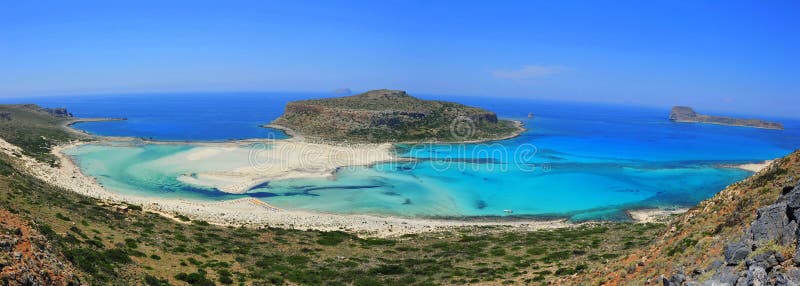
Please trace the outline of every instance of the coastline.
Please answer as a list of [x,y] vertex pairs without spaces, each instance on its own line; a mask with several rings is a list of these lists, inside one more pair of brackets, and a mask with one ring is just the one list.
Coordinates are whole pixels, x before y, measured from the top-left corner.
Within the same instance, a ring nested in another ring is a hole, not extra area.
[[[53,147],[52,153],[58,157],[61,163],[58,167],[53,167],[26,156],[20,158],[25,171],[47,182],[73,192],[103,200],[110,204],[125,203],[139,205],[146,210],[161,214],[174,219],[174,214],[181,214],[196,220],[204,220],[210,223],[228,226],[275,227],[292,229],[329,231],[342,230],[365,236],[387,237],[413,233],[438,232],[467,228],[497,227],[524,230],[535,230],[576,226],[580,224],[569,223],[564,219],[545,221],[508,221],[486,222],[407,218],[386,216],[333,214],[281,209],[252,198],[246,198],[216,202],[182,199],[170,199],[124,195],[107,190],[93,178],[82,173],[80,169],[62,150],[88,143],[86,142],[74,142]],[[17,147],[0,139],[0,149],[9,154],[19,151]]]
[[[175,142],[155,141],[126,137],[109,137],[90,135],[94,140],[90,141],[82,140],[56,146],[50,151],[61,161],[58,167],[53,167],[26,156],[20,158],[27,172],[49,183],[80,194],[103,200],[110,205],[123,203],[139,205],[144,209],[176,220],[177,213],[195,220],[203,220],[213,224],[229,226],[266,227],[274,227],[291,229],[328,231],[341,230],[364,236],[388,237],[406,234],[487,228],[521,230],[525,231],[579,226],[598,222],[573,223],[563,219],[541,220],[532,219],[514,220],[487,220],[416,218],[370,215],[364,214],[338,214],[296,210],[281,209],[254,198],[245,198],[218,202],[184,199],[172,199],[126,195],[109,191],[94,178],[83,173],[70,156],[63,154],[63,150],[85,144],[97,144],[127,142],[162,144],[189,144],[202,146],[228,147],[254,143],[295,142],[299,141],[298,137],[279,140],[252,139],[220,142]],[[654,221],[653,217],[664,217],[664,210],[650,210],[645,213],[631,218],[639,222]],[[0,147],[8,154],[19,153],[18,147],[0,139]],[[65,128],[79,132],[65,124]],[[519,135],[525,129],[521,129],[515,136]]]
[[670,216],[681,214],[687,212],[690,208],[648,208],[646,209],[635,209],[627,210],[626,212],[632,219],[638,223],[664,223],[668,221],[672,217]]
[[739,127],[752,128],[770,130],[774,130],[781,131],[786,130],[783,128],[769,127],[755,126],[751,125],[735,124],[729,124],[718,122],[695,121],[687,120],[671,120],[672,122],[681,123],[707,124],[726,126]]
[[72,118],[62,123],[62,128],[68,131],[68,132],[82,136],[96,136],[84,131],[71,127],[75,124],[85,122],[99,122],[120,121],[124,121],[128,118],[106,118],[100,117],[98,118]]
[[740,169],[748,171],[755,173],[757,173],[766,168],[776,160],[765,160],[765,161],[754,163],[749,163],[734,165],[727,165],[723,167],[728,167]]
[[[511,122],[517,130],[507,135],[501,137],[480,139],[460,141],[437,141],[433,142],[423,141],[410,141],[392,142],[392,144],[415,144],[430,143],[453,144],[467,144],[482,143],[506,140],[514,138],[519,136],[528,130],[524,126],[523,122],[519,120],[505,119]],[[280,125],[271,123],[262,125],[259,127],[266,128],[271,128],[280,130],[292,139],[301,140],[305,140],[305,138],[301,135],[290,128]],[[326,142],[326,144],[331,144],[336,142]]]

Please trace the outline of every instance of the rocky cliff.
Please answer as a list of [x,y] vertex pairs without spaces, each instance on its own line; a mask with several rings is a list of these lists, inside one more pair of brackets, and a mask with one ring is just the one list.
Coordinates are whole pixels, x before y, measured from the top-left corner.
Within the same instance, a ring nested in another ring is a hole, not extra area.
[[717,124],[722,125],[738,126],[760,128],[768,129],[783,130],[784,128],[781,123],[764,121],[756,119],[742,119],[730,117],[705,115],[696,113],[692,108],[684,106],[676,106],[672,108],[669,118],[672,121],[676,122],[699,123]]
[[414,142],[431,140],[448,142],[488,140],[512,136],[521,131],[521,127],[510,121],[498,119],[495,113],[482,109],[451,102],[423,100],[410,96],[403,91],[391,90],[375,90],[358,95],[334,98],[297,101],[288,103],[282,116],[275,120],[272,124],[291,129],[303,137],[337,141],[362,142]]
[[797,247],[800,236],[798,229],[798,219],[800,215],[800,150],[795,152],[774,162],[766,169],[745,180],[734,184],[669,222],[663,235],[658,237],[647,247],[634,251],[624,258],[609,262],[605,268],[577,278],[573,281],[594,281],[593,284],[616,285],[800,285],[800,252]]

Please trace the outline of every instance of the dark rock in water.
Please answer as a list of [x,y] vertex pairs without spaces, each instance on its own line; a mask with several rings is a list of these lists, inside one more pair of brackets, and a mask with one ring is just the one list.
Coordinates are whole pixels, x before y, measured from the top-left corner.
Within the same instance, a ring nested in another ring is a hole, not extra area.
[[412,203],[410,199],[406,198],[402,204],[405,205],[411,205]]
[[725,247],[724,253],[725,259],[728,265],[737,265],[743,261],[751,252],[750,247],[744,243],[740,242],[730,243]]
[[476,203],[476,208],[479,209],[485,209],[483,208],[487,207],[487,203],[483,200],[477,200]]

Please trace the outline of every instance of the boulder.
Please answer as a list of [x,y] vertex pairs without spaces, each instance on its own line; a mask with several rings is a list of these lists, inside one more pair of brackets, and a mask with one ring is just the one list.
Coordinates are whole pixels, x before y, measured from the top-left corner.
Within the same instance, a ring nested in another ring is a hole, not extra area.
[[788,245],[794,242],[796,237],[797,223],[790,223],[787,213],[787,202],[781,202],[769,206],[763,207],[757,210],[757,217],[750,227],[747,233],[747,237],[751,239],[756,247],[759,247],[774,241],[784,245]]
[[764,285],[768,285],[767,273],[765,269],[761,267],[757,266],[753,266],[748,269],[746,276],[747,280],[746,285],[752,285],[757,286]]
[[686,280],[686,276],[684,274],[680,273],[675,273],[677,274],[672,275],[669,279],[665,277],[662,277],[662,284],[665,286],[679,286],[683,284]]
[[725,246],[724,252],[725,260],[728,265],[737,265],[743,261],[751,252],[750,246],[742,242],[737,242],[735,243],[730,243]]
[[778,265],[779,263],[774,251],[769,251],[755,256],[751,259],[753,260],[748,260],[747,266],[750,267],[754,266],[769,270]]

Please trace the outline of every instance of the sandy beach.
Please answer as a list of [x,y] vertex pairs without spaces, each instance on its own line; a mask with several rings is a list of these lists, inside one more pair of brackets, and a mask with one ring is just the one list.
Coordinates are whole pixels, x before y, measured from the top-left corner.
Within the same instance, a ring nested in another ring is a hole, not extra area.
[[639,223],[661,223],[665,222],[673,215],[680,214],[684,213],[690,209],[687,208],[676,208],[672,209],[644,209],[628,210],[627,212],[630,217],[634,220]]
[[328,145],[311,143],[290,139],[241,144],[234,143],[206,144],[183,154],[166,159],[178,163],[202,164],[211,165],[238,157],[240,164],[229,170],[210,172],[201,172],[182,176],[177,179],[184,183],[205,187],[214,188],[223,192],[234,194],[242,194],[254,187],[273,180],[305,178],[321,178],[332,177],[336,170],[341,167],[370,165],[383,162],[402,160],[393,155],[391,144]]
[[[93,178],[85,175],[63,150],[75,147],[88,142],[80,141],[54,147],[52,152],[61,161],[57,168],[23,155],[20,159],[27,172],[52,184],[77,193],[115,203],[122,202],[141,206],[145,209],[173,218],[178,214],[220,225],[259,227],[275,227],[306,230],[312,229],[325,231],[342,230],[365,236],[385,237],[413,233],[450,231],[456,229],[490,227],[529,230],[569,227],[579,225],[562,219],[546,221],[532,220],[491,220],[479,221],[411,218],[367,215],[345,215],[281,209],[254,198],[247,198],[217,202],[182,199],[172,199],[124,195],[107,190]],[[230,155],[226,153],[248,145],[252,165],[225,172],[211,172],[185,176],[180,179],[187,183],[212,187],[232,193],[244,193],[253,186],[270,180],[291,178],[331,176],[336,169],[343,166],[364,165],[399,159],[394,157],[389,144],[367,144],[342,146],[308,143],[295,138],[284,140],[247,140],[213,143],[207,142],[190,144],[200,146],[176,159],[185,160],[209,160]],[[651,222],[675,212],[671,210],[649,210],[630,213],[632,218],[641,222]],[[94,137],[92,144],[115,143],[125,142],[142,143],[141,139],[116,137]],[[21,154],[19,148],[0,139],[0,149],[7,154]],[[167,144],[167,142],[151,142],[155,144]]]
[[762,170],[771,164],[774,160],[768,160],[758,163],[751,163],[738,165],[734,166],[734,167],[756,173]]
[[[213,202],[179,199],[169,199],[124,195],[108,191],[91,177],[84,175],[68,156],[63,154],[62,150],[75,147],[86,142],[76,142],[70,144],[53,147],[52,153],[60,159],[61,165],[55,168],[24,155],[19,158],[25,171],[49,183],[77,193],[114,203],[121,202],[138,205],[145,209],[171,217],[175,214],[181,214],[194,219],[204,220],[214,224],[256,227],[275,227],[306,230],[310,229],[327,231],[338,230],[347,231],[366,236],[388,237],[411,233],[438,232],[469,227],[489,227],[512,228],[522,230],[532,230],[575,226],[563,220],[543,221],[484,221],[478,222],[451,220],[425,219],[414,219],[395,217],[383,217],[367,215],[344,215],[280,209],[258,200],[249,198],[218,202]],[[20,148],[0,139],[0,149],[9,155],[21,153]],[[234,144],[229,142],[220,144]],[[204,143],[213,145],[218,143]]]

